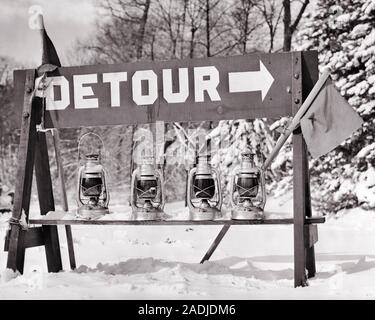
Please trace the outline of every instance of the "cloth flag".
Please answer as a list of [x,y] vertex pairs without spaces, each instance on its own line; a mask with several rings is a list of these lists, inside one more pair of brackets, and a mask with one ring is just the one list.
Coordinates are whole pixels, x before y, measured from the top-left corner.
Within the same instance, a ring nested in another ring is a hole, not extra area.
[[355,131],[360,128],[363,122],[362,118],[358,115],[348,103],[341,95],[335,87],[329,76],[307,111],[301,119],[300,123],[303,136],[306,142],[310,154],[315,158],[322,156],[332,150],[339,145]]
[[39,19],[40,29],[42,40],[42,62],[41,66],[38,67],[38,74],[42,74],[49,71],[53,71],[57,67],[61,67],[61,64],[56,50],[53,43],[49,37],[44,26],[43,18],[42,14],[38,16]]
[[53,71],[58,67],[62,67],[56,50],[53,43],[49,37],[44,26],[43,16],[40,14],[38,17],[39,24],[41,37],[42,41],[42,63],[37,69],[38,76],[35,81],[35,87],[36,89],[34,95],[38,97],[44,97],[44,90],[46,86],[48,86],[49,82],[46,78],[46,73]]

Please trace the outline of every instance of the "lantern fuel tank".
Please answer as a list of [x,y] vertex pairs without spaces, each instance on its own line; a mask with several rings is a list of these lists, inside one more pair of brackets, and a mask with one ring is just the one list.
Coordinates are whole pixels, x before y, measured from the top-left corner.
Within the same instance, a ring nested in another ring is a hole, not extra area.
[[254,165],[254,155],[247,148],[241,155],[241,164],[239,169],[235,170],[232,178],[231,185],[230,200],[232,208],[232,219],[244,220],[251,219],[262,218],[266,199],[264,174],[262,170]]
[[212,220],[221,216],[222,197],[219,171],[211,167],[210,159],[210,155],[201,155],[197,157],[197,165],[190,170],[188,178],[187,193],[187,201],[191,220],[197,221],[208,220]]
[[[110,212],[109,211],[108,206],[110,197],[107,184],[106,173],[102,164],[99,152],[85,154],[83,165],[80,166],[78,174],[77,189],[77,216],[86,219],[96,219]],[[93,135],[97,137],[103,146],[103,142],[97,134],[90,132],[82,136],[79,141],[78,150],[78,154],[80,151],[80,145],[83,138],[89,135]]]
[[164,197],[164,181],[162,171],[158,169],[155,169],[153,162],[153,157],[145,157],[139,167],[133,171],[131,183],[131,202],[133,219],[138,220],[158,220],[162,219],[164,206],[165,202]]

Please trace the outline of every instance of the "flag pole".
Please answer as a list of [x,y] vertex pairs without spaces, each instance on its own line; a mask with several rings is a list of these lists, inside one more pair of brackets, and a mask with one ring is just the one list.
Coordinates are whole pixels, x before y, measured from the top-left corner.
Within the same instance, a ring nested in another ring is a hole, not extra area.
[[297,128],[299,124],[301,119],[307,111],[318,94],[328,78],[330,76],[331,70],[330,68],[326,68],[326,69],[323,73],[310,92],[308,96],[293,118],[287,129],[284,132],[279,138],[275,146],[270,154],[267,158],[262,167],[263,170],[266,170],[273,160],[277,155],[284,144],[292,132]]
[[38,20],[38,26],[40,31],[42,42],[43,44],[43,31],[45,30],[44,19],[42,14],[38,14],[37,18]]

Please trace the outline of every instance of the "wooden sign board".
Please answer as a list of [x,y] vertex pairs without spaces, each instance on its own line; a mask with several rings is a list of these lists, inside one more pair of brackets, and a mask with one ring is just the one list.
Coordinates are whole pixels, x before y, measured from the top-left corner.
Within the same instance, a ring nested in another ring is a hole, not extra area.
[[[252,54],[240,56],[213,58],[177,60],[157,62],[140,62],[108,65],[94,65],[75,67],[62,67],[48,74],[49,86],[45,92],[46,100],[46,127],[64,128],[69,127],[147,123],[158,121],[173,122],[237,119],[270,118],[292,115],[292,96],[291,91],[293,72],[293,53],[277,53],[275,54]],[[15,89],[17,108],[23,104],[19,99],[23,96],[26,70],[16,70],[15,75]]]
[[[48,76],[50,84],[45,93],[47,127],[70,127],[144,123],[156,121],[195,121],[288,116],[296,113],[318,79],[318,65],[317,52],[296,52],[292,53],[251,55],[236,57],[189,60],[175,60],[167,62],[140,62],[132,64],[87,66],[81,67],[60,68]],[[22,273],[24,268],[25,249],[38,246],[45,246],[48,272],[59,272],[62,268],[58,229],[59,220],[32,221],[29,217],[30,198],[34,167],[41,215],[55,210],[46,136],[45,131],[36,131],[40,120],[41,100],[32,100],[36,70],[19,70],[14,73],[15,97],[14,119],[18,119],[18,128],[22,119],[12,220],[6,237],[5,248],[8,252],[7,268]],[[294,272],[295,286],[307,285],[306,276],[314,277],[316,272],[314,246],[317,239],[317,229],[306,225],[320,222],[311,217],[311,208],[307,152],[301,131],[295,129],[293,136],[293,219],[263,220],[262,223],[294,223]],[[227,231],[232,221],[211,221],[210,224],[225,224],[201,262],[208,260]],[[75,266],[71,230],[66,229],[71,267]],[[18,222],[24,213],[31,224],[42,224],[42,227],[33,227],[23,230]],[[148,221],[149,225],[162,224],[180,224],[181,221],[168,222],[164,221],[158,222]],[[255,221],[247,220],[243,224],[259,224],[259,220]],[[196,221],[191,224],[202,224],[202,221]],[[68,221],[67,229],[72,221]]]

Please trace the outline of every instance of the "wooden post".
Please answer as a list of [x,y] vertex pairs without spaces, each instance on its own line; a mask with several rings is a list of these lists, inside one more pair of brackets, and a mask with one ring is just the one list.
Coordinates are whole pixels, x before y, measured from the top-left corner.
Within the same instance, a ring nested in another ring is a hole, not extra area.
[[[316,52],[303,52],[302,55],[302,97],[304,101],[319,78],[318,65],[318,57]],[[304,172],[305,178],[305,214],[307,218],[312,216],[311,202],[310,183],[310,178],[309,173],[307,156],[305,157],[306,165],[305,163],[306,168]],[[306,268],[308,272],[308,278],[314,277],[316,273],[315,254],[314,245],[306,246]],[[311,233],[315,231],[317,237],[317,228],[315,225],[315,229],[310,228],[309,227],[305,233],[305,237],[310,239]],[[307,146],[303,143],[305,151]]]
[[7,264],[7,268],[23,273],[24,265],[25,248],[24,241],[24,233],[19,222],[23,213],[25,214],[27,220],[28,220],[32,180],[35,151],[36,129],[36,110],[32,106],[32,100],[35,76],[35,70],[27,70],[26,74],[24,92],[22,120],[20,141],[18,155],[18,166],[16,178],[13,212],[10,227],[9,242]]
[[[306,262],[305,251],[305,227],[304,229],[306,213],[305,211],[306,205],[306,183],[307,157],[305,144],[300,127],[293,131],[293,206],[294,228],[294,286],[307,286],[307,279],[305,273]],[[302,56],[300,52],[295,52],[292,56],[293,75],[292,80],[292,92],[293,114],[297,113],[298,110],[302,103]]]
[[[307,286],[307,281],[306,268],[308,272],[308,277],[315,276],[315,265],[314,246],[305,245],[310,237],[311,228],[305,228],[306,217],[311,217],[311,206],[310,187],[308,161],[306,145],[300,127],[293,131],[293,195],[294,203],[293,207],[294,217],[294,268],[295,286]],[[317,57],[310,57],[304,60],[301,52],[296,52],[292,54],[293,64],[292,92],[293,98],[293,114],[296,114],[318,77],[317,70]]]
[[[40,210],[41,214],[44,215],[50,211],[54,211],[55,209],[51,178],[46,136],[45,132],[38,132],[36,141],[35,168],[35,173],[37,185]],[[51,272],[57,272],[62,270],[62,265],[57,226],[42,226],[43,230],[48,271]]]

